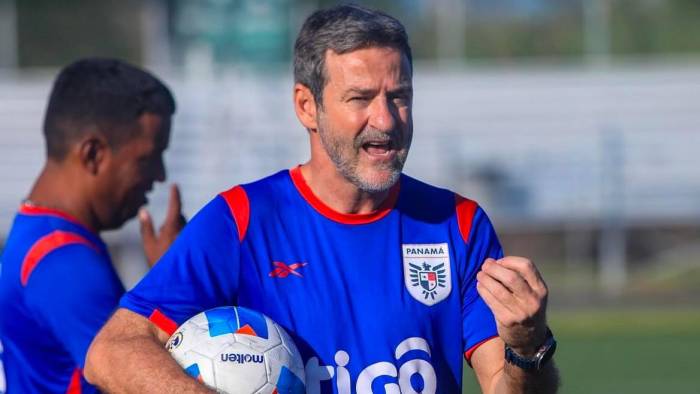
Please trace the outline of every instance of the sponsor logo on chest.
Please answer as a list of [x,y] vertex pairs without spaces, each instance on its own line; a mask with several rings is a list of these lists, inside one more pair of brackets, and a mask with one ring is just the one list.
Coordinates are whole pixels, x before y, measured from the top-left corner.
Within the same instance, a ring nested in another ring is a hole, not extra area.
[[449,248],[447,242],[438,244],[402,244],[404,280],[406,288],[413,298],[426,305],[431,306],[445,299],[451,291],[451,277]]

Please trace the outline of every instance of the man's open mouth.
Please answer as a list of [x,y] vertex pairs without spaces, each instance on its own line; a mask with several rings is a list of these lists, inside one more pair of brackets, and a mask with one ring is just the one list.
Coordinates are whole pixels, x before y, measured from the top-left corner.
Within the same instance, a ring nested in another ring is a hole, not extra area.
[[387,155],[395,150],[391,141],[370,141],[363,144],[362,147],[365,151],[371,155],[382,156]]

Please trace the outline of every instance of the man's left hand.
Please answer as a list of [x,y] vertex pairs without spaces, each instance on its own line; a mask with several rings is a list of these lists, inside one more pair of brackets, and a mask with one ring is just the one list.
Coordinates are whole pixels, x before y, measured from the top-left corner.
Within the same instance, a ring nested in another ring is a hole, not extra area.
[[534,355],[546,339],[546,308],[548,289],[536,267],[530,260],[520,257],[505,257],[498,260],[489,258],[484,263],[481,270],[477,275],[477,291],[492,311],[496,319],[498,332],[501,339],[517,353],[526,357]]

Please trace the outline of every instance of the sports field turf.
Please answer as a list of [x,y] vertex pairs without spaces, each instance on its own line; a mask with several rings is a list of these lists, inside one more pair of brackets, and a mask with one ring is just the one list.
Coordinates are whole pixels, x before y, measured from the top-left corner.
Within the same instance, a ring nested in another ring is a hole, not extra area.
[[[560,392],[567,394],[644,394],[648,393],[677,394],[700,394],[700,307],[693,309],[615,310],[589,312],[552,312],[549,320],[559,344],[555,358],[560,370],[563,384]],[[465,385],[463,393],[480,393],[470,369],[465,366]]]

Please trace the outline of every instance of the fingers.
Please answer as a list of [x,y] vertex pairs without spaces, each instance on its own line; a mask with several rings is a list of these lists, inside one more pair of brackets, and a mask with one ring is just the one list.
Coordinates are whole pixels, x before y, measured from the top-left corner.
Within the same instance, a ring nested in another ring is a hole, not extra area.
[[144,251],[149,266],[152,266],[157,257],[156,258],[157,253],[158,241],[151,216],[145,207],[142,207],[139,211],[138,216],[140,225],[140,229]]
[[[533,265],[528,259],[508,257],[500,260],[487,259],[482,266],[482,270],[477,275],[477,289],[484,300],[494,313],[497,319],[505,326],[516,324],[526,324],[534,317],[540,314],[546,304],[546,288]],[[525,279],[525,275],[529,276],[543,292],[532,288],[529,281]]]
[[[499,282],[493,278],[482,272],[477,273],[477,290],[485,301],[492,309],[496,313],[495,308],[509,313],[513,312],[513,306],[514,302],[512,293]],[[485,296],[481,293],[486,293],[486,298]]]
[[138,213],[138,217],[140,225],[140,230],[141,234],[144,244],[151,244],[155,242],[156,238],[155,230],[151,216],[146,208],[142,206]]
[[176,223],[180,222],[182,216],[181,211],[182,210],[181,195],[177,184],[172,184],[170,188],[170,192],[168,205],[166,217],[165,222],[170,223]]
[[508,268],[501,264],[502,259],[498,261],[491,259],[487,259],[482,266],[482,271],[499,282],[511,292],[516,294],[516,296],[520,296],[529,295],[533,291],[529,284],[520,273],[521,272]]
[[477,284],[477,291],[481,297],[493,313],[496,320],[502,325],[509,327],[514,323],[511,322],[515,321],[515,313],[508,308],[504,303],[499,300],[483,282],[479,281]]
[[517,352],[524,355],[534,354],[542,342],[546,331],[546,310],[547,288],[533,263],[527,259],[516,257],[506,257],[497,261],[493,259],[488,259],[483,263],[481,271],[477,273],[477,292],[492,311],[498,325],[499,336]]
[[169,200],[165,219],[157,233],[154,227],[153,219],[149,213],[144,207],[140,209],[138,215],[144,250],[148,264],[153,266],[173,242],[185,224],[184,216],[181,213],[182,206],[179,188],[173,184],[170,188]]
[[515,271],[524,278],[532,289],[538,294],[546,293],[547,288],[545,283],[543,280],[541,275],[533,263],[528,259],[522,257],[508,256],[497,261],[503,267]]
[[154,229],[153,221],[148,213],[145,209],[139,212],[139,216],[141,223],[141,229],[145,254],[149,265],[153,266],[158,260],[167,250],[178,235],[186,223],[185,219],[181,212],[182,207],[180,191],[177,185],[173,184],[170,188],[169,200],[165,219],[157,232]]

